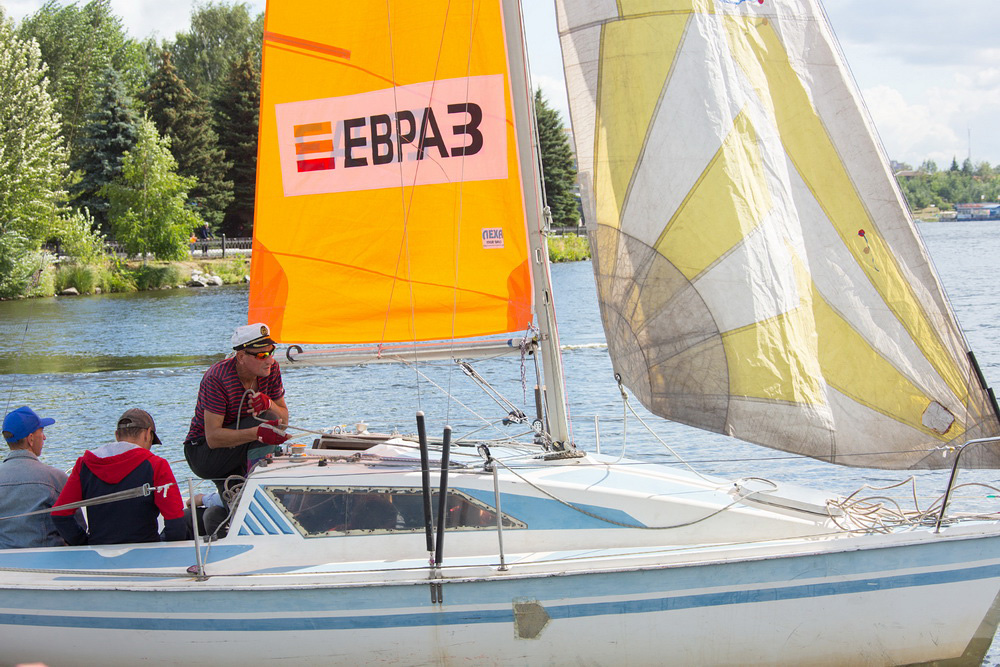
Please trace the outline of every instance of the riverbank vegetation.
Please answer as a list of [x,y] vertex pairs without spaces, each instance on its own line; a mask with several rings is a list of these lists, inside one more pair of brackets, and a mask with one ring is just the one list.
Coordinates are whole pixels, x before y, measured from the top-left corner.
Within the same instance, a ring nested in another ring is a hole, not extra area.
[[928,160],[915,169],[906,164],[893,163],[894,173],[913,213],[932,208],[936,211],[954,211],[956,204],[1000,201],[1000,165],[992,166],[986,161],[974,165],[968,158],[960,165],[954,158],[949,168],[941,170],[934,161]]
[[81,295],[177,288],[189,286],[193,275],[217,276],[223,284],[244,283],[249,273],[249,262],[247,256],[239,255],[231,258],[181,261],[115,261],[87,264],[66,260],[45,269],[31,285],[27,295],[34,297],[52,296],[70,289]]
[[[255,189],[263,15],[252,15],[247,3],[209,0],[195,4],[188,29],[169,39],[134,39],[106,0],[51,0],[16,24],[0,5],[0,298],[53,293],[72,287],[83,293],[162,287],[182,280],[155,263],[188,258],[191,236],[251,236]],[[538,91],[536,99],[544,188],[554,226],[575,226],[580,215],[574,186],[576,167],[563,122]],[[132,266],[107,251],[112,240],[119,251],[155,262]],[[558,242],[556,260],[583,256],[582,249]]]
[[547,237],[550,262],[562,262],[586,260],[590,258],[590,246],[586,235],[582,233],[580,235],[574,234],[567,234]]

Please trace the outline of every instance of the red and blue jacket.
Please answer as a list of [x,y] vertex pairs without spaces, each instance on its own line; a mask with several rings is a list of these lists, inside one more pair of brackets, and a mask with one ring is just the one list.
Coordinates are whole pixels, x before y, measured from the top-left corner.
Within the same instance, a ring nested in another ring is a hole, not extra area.
[[88,452],[78,459],[55,505],[73,503],[143,486],[148,483],[152,490],[150,494],[87,507],[87,531],[80,527],[73,517],[74,509],[52,511],[53,520],[62,537],[71,545],[115,544],[159,541],[158,514],[164,518],[164,540],[185,540],[187,533],[182,499],[168,461],[137,445],[115,454],[130,443],[115,443]]

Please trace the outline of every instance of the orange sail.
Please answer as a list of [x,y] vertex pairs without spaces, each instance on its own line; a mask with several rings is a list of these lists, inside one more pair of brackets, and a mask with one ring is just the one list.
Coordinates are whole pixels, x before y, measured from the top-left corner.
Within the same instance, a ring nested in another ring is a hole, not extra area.
[[325,0],[270,0],[265,24],[258,166],[249,320],[267,322],[278,341],[305,343],[379,343],[454,339],[525,330],[532,320],[532,295],[524,200],[513,117],[508,59],[500,2],[352,1],[350,13]]

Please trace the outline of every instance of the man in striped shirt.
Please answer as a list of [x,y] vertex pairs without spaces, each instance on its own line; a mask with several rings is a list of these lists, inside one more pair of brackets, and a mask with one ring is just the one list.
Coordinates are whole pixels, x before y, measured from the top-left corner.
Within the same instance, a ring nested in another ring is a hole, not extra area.
[[273,356],[276,348],[266,324],[257,323],[238,327],[231,338],[234,354],[212,366],[203,376],[199,390],[195,410],[185,442],[185,456],[193,472],[203,478],[214,480],[222,493],[226,478],[232,475],[245,476],[250,465],[288,439],[283,430],[289,420],[279,366]]

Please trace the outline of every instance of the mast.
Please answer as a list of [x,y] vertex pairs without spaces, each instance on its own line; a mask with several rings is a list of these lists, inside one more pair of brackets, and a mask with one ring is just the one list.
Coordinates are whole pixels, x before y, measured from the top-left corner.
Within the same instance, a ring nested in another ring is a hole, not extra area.
[[529,261],[534,295],[536,322],[540,334],[539,346],[546,390],[543,395],[548,424],[548,432],[559,448],[570,447],[560,347],[552,297],[548,255],[542,206],[541,178],[537,156],[538,146],[533,106],[533,94],[528,85],[528,73],[521,12],[519,0],[503,0],[503,12],[518,149],[518,157],[522,178],[527,232],[531,256]]

